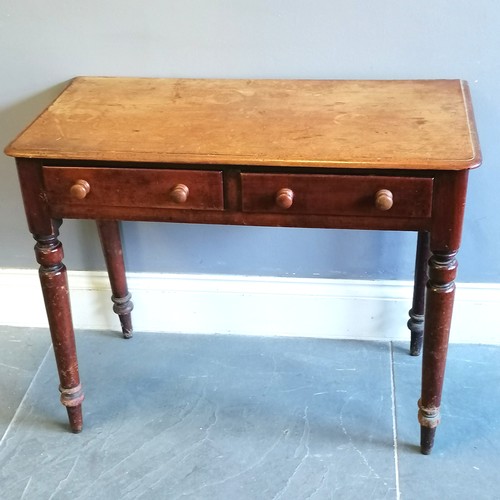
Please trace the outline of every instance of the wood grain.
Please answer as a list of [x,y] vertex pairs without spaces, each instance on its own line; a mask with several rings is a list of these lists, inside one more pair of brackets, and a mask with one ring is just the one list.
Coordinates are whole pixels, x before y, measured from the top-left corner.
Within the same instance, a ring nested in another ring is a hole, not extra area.
[[335,167],[350,168],[448,169],[458,170],[476,167],[481,161],[467,83],[457,80],[384,81],[240,80],[212,80],[80,77],[73,80],[62,94],[15,140],[6,148],[6,154],[17,157],[49,159],[242,165]]

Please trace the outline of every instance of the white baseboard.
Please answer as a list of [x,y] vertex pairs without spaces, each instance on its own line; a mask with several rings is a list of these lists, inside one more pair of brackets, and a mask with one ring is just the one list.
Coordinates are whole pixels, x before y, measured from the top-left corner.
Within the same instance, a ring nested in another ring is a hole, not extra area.
[[[208,334],[232,334],[375,340],[407,340],[409,335],[406,325],[408,311],[411,305],[412,283],[399,281],[340,280],[209,275],[186,275],[129,273],[128,281],[134,304],[133,320],[135,332],[145,331]],[[500,284],[458,284],[451,342],[464,342],[500,344],[500,324],[495,314],[500,305]],[[46,327],[47,323],[37,272],[33,270],[11,269],[0,269],[0,324],[13,326]],[[105,272],[69,272],[69,280],[75,329],[119,329],[118,319],[112,311],[108,279]]]

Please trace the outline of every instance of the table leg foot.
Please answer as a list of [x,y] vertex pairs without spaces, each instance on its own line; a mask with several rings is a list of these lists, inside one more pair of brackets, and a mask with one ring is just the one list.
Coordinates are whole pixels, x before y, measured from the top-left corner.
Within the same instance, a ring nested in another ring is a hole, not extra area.
[[434,444],[434,440],[436,431],[436,428],[421,427],[421,431],[420,450],[423,455],[430,455]]
[[421,428],[421,453],[426,455],[430,454],[433,446],[436,429],[440,422],[440,412],[439,408],[433,407],[424,407],[419,399],[418,404],[419,409],[418,414],[418,418]]
[[83,427],[82,408],[81,404],[74,407],[67,407],[67,410],[70,426],[71,431],[76,434],[81,432]]
[[66,407],[68,415],[71,431],[74,433],[78,433],[82,431],[83,426],[82,407],[82,403],[84,399],[84,394],[81,386],[79,383],[77,386],[70,388],[66,388],[58,387],[61,394],[61,403]]

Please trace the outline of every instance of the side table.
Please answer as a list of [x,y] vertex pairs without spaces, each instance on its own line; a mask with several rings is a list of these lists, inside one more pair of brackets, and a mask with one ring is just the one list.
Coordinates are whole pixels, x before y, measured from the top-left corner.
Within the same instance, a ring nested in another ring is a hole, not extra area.
[[82,430],[82,402],[84,397],[79,376],[68,289],[59,229],[64,218],[96,219],[112,287],[114,308],[120,318],[124,337],[131,337],[131,298],[127,288],[118,220],[245,225],[418,231],[414,298],[408,325],[412,333],[411,354],[419,354],[423,336],[422,388],[418,416],[421,427],[421,452],[430,454],[438,422],[455,288],[455,281],[469,170],[480,165],[481,158],[467,83],[457,80],[387,81],[215,80],[80,77],[72,80],[59,97],[6,148],[6,154],[15,157],[29,229],[36,240],[36,255],[60,381],[61,400],[68,412],[71,429],[76,433]]

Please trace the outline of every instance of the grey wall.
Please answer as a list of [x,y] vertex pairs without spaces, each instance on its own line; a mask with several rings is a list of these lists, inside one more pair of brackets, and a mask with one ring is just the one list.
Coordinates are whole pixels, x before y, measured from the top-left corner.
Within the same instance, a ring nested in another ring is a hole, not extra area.
[[[134,0],[85,1],[67,0],[1,0],[0,5],[0,142],[3,146],[56,96],[66,81],[76,75],[160,76],[171,77],[315,78],[464,78],[470,82],[484,159],[483,167],[471,174],[463,247],[460,256],[460,280],[475,282],[500,282],[500,195],[500,170],[497,165],[500,149],[500,3],[493,0],[422,0],[418,2],[407,0],[152,0],[145,2]],[[125,223],[124,230],[128,270],[175,272],[284,275],[334,277],[411,279],[415,238],[414,234],[148,224]],[[35,267],[31,236],[27,233],[13,159],[0,156],[0,267]],[[94,225],[87,221],[65,221],[61,234],[69,269],[104,269]]]

